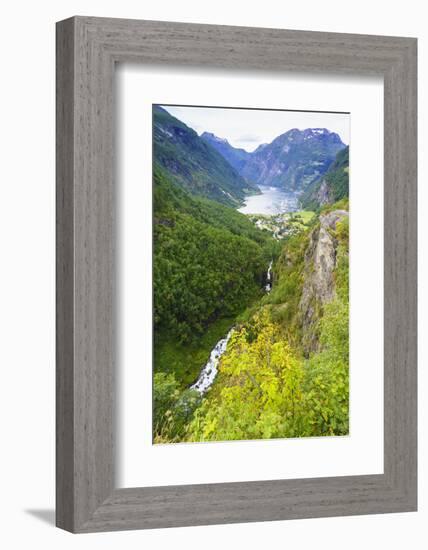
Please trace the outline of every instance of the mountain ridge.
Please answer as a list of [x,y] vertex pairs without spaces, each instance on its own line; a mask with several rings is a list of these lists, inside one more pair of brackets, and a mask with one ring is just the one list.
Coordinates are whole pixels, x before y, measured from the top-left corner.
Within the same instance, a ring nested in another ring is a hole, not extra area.
[[210,132],[203,132],[200,137],[216,149],[240,174],[244,166],[251,156],[252,154],[241,148],[237,148],[231,145],[227,139],[221,138]]
[[256,150],[240,174],[254,183],[280,187],[291,191],[304,190],[321,175],[326,172],[336,156],[337,152],[345,146],[337,134],[324,128],[309,128],[302,130],[295,128],[280,135],[269,144]]
[[229,206],[236,207],[242,204],[246,195],[257,193],[259,189],[254,185],[249,184],[218,151],[199,137],[197,133],[177,118],[171,115],[166,109],[156,105],[153,109],[153,163],[164,169],[178,186],[194,195],[209,198]]
[[[279,135],[269,143],[260,144],[254,151],[249,152],[242,148],[235,147],[226,139],[206,130],[201,135],[171,114],[163,106],[153,106],[153,139],[154,165],[158,165],[168,172],[172,180],[183,189],[194,195],[205,197],[235,208],[241,206],[247,195],[259,193],[259,185],[277,187],[288,191],[302,193],[306,202],[311,202],[309,193],[312,193],[312,204],[317,202],[321,205],[327,184],[321,182],[334,163],[339,152],[347,148],[338,134],[324,127],[314,127],[302,129],[293,128]],[[319,193],[319,199],[315,198],[314,193]],[[337,189],[332,195],[337,196]]]
[[249,182],[280,187],[289,190],[305,190],[327,171],[335,159],[337,152],[346,147],[337,133],[331,131],[326,128],[316,127],[302,130],[294,128],[278,136],[270,143],[261,144],[252,152],[248,152],[243,149],[234,147],[227,140],[209,132],[204,132],[200,137],[210,144]]
[[349,198],[349,145],[338,152],[334,161],[330,166],[326,173],[311,184],[302,196],[301,201],[304,208],[311,210],[316,210],[326,205],[334,203],[343,199]]

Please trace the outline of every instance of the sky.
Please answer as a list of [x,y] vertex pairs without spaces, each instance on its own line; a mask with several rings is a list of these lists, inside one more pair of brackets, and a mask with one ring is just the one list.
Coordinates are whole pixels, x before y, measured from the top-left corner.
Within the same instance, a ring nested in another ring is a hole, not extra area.
[[278,136],[293,128],[303,130],[307,128],[324,128],[337,133],[345,144],[349,145],[350,123],[350,114],[337,113],[283,111],[240,109],[231,109],[207,107],[163,106],[170,114],[176,117],[193,129],[200,135],[205,131],[213,133],[218,137],[227,139],[231,145],[237,148],[242,148],[249,152],[255,150],[260,144],[269,143]]

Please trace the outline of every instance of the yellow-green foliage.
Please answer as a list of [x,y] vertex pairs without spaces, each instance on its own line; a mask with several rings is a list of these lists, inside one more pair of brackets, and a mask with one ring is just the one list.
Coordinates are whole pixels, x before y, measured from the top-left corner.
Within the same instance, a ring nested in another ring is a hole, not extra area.
[[335,210],[344,210],[349,211],[349,199],[350,198],[346,197],[338,201],[333,204],[329,204],[321,208],[320,212],[325,214],[331,212]]
[[336,298],[324,307],[323,315],[318,322],[318,327],[321,350],[310,357],[307,363],[307,384],[305,390],[309,404],[308,410],[312,427],[315,433],[331,435],[343,435],[348,433],[349,427],[349,221],[348,217],[344,217],[336,226],[335,236],[338,242],[337,247],[337,263],[335,272]]
[[335,272],[336,296],[333,301],[325,305],[317,327],[321,349],[305,360],[298,350],[299,331],[294,322],[303,283],[304,253],[308,243],[308,235],[301,234],[288,240],[276,265],[276,279],[271,294],[264,298],[262,308],[233,335],[221,362],[220,372],[215,388],[196,411],[185,436],[188,440],[197,441],[275,438],[314,436],[347,435],[349,427],[349,219],[345,217],[336,226],[334,236],[337,241],[337,264]]
[[315,329],[319,337],[319,349],[305,360],[301,347],[302,328],[299,324],[298,309],[305,276],[305,255],[309,242],[309,230],[287,239],[279,258],[274,264],[274,282],[272,291],[241,316],[220,363],[218,375],[214,385],[202,399],[191,390],[183,390],[171,375],[155,375],[155,442],[182,441],[214,441],[342,435],[349,433],[349,225],[347,216],[342,218],[332,233],[336,243],[335,297],[330,303],[324,304]]
[[344,435],[348,434],[349,410],[349,335],[348,331],[349,317],[349,309],[347,303],[339,298],[325,306],[323,317],[320,321],[320,333],[321,351],[312,355],[309,359],[306,366],[307,380],[304,391],[308,405],[307,409],[308,419],[311,425],[311,430],[314,435]]
[[300,223],[300,228],[302,229],[311,222],[315,215],[315,212],[311,211],[302,210],[291,214],[290,216],[290,220],[294,222],[296,224]]
[[300,422],[302,417],[300,409],[302,401],[302,383],[304,372],[302,364],[294,355],[286,341],[281,338],[277,327],[272,323],[265,312],[256,318],[257,334],[253,339],[245,326],[233,334],[228,349],[221,363],[221,376],[218,382],[220,389],[216,396],[208,397],[197,411],[189,429],[189,439],[195,441],[250,439],[299,436],[301,432]]
[[322,351],[314,355],[306,362],[296,354],[282,335],[279,325],[273,323],[265,308],[257,317],[253,325],[236,331],[232,337],[228,349],[221,362],[221,372],[215,392],[207,398],[196,412],[188,430],[187,439],[193,441],[257,439],[333,435],[343,435],[348,433],[349,380],[348,375],[348,309],[346,303],[338,299],[327,306],[320,324]]
[[269,304],[272,318],[273,321],[281,325],[283,332],[293,345],[298,345],[300,337],[300,330],[297,321],[296,313],[297,314],[303,286],[304,278],[304,260],[305,252],[309,242],[308,235],[308,231],[289,237],[287,240],[279,258],[274,265],[274,282],[272,291],[262,299],[262,305]]
[[348,308],[349,298],[349,218],[344,216],[343,220],[337,223],[335,235],[338,241],[337,252],[337,263],[335,275],[336,277],[336,291],[340,298],[345,302]]

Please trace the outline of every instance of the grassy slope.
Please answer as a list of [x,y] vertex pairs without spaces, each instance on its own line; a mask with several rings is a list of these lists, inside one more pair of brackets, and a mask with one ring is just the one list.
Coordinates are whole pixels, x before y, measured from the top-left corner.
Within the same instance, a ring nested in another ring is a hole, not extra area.
[[305,224],[309,223],[313,218],[315,214],[313,211],[308,211],[302,210],[304,211],[299,211],[294,213],[294,217],[300,216],[302,218],[302,222]]

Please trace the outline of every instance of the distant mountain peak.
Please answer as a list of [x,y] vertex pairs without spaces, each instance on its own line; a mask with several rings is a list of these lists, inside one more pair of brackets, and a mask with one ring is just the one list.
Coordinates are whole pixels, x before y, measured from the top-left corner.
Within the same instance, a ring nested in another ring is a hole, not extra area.
[[[271,185],[294,191],[304,191],[328,171],[338,152],[346,147],[339,135],[324,127],[293,128],[276,137],[271,143],[260,144],[252,153],[242,148],[236,148],[226,139],[218,136],[212,132],[205,131],[199,136],[196,132],[160,106],[154,106],[154,135],[158,161],[164,168],[168,169],[181,184],[192,192],[202,194],[228,204],[236,204],[249,192],[257,189],[257,185]],[[177,153],[171,155],[171,145]],[[222,156],[220,160],[216,155]]]
[[208,138],[216,141],[222,143],[229,143],[227,139],[218,137],[214,133],[208,132],[204,132],[201,134],[201,138]]
[[326,128],[308,128],[303,131],[303,135],[305,136],[316,137],[326,137],[335,139],[339,141],[341,141],[340,136],[336,133]]
[[346,146],[341,140],[339,135],[325,128],[314,128],[301,129],[293,128],[278,136],[269,144],[257,148],[251,155],[241,171],[242,175],[250,181],[260,184],[277,186],[292,190],[304,190],[321,175],[326,172],[338,152]]
[[308,128],[304,130],[303,133],[318,134],[327,134],[334,133],[329,130],[325,128]]
[[167,172],[172,181],[188,192],[216,200],[224,204],[236,207],[242,203],[246,194],[257,192],[258,188],[245,180],[228,160],[219,152],[218,147],[233,148],[224,140],[217,141],[211,136],[200,137],[194,130],[159,106],[153,106],[153,115],[154,162]]
[[251,154],[240,148],[236,148],[231,145],[227,139],[221,138],[210,132],[205,132],[200,135],[202,140],[209,144],[213,147],[230,163],[232,167],[240,173]]

